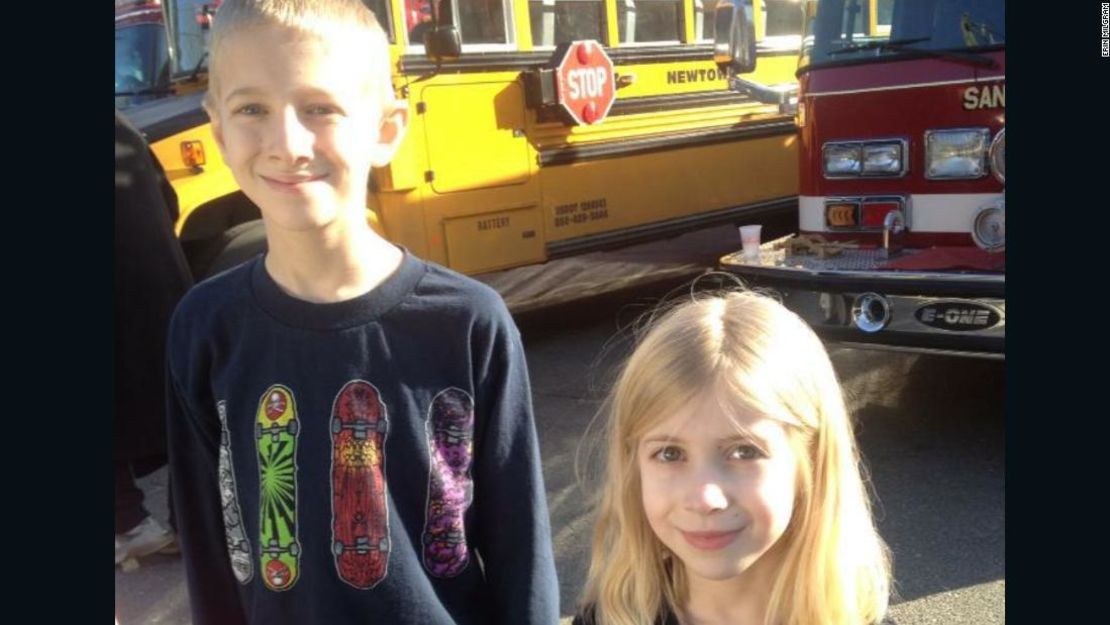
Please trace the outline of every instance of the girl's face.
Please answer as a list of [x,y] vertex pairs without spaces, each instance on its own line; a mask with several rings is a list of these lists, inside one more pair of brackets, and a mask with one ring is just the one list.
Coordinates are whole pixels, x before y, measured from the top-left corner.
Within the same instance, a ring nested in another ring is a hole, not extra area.
[[751,412],[727,416],[713,394],[708,393],[658,422],[640,438],[636,452],[641,481],[643,505],[649,524],[660,541],[683,562],[691,580],[726,580],[743,576],[774,546],[788,526],[793,510],[798,462],[782,422]]

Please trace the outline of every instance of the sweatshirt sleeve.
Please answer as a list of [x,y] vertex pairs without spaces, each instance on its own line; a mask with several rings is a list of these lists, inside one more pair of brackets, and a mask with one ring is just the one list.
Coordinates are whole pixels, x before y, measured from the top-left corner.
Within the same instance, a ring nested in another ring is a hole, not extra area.
[[526,362],[518,330],[500,302],[502,312],[489,337],[485,366],[478,369],[479,381],[475,410],[480,430],[475,452],[475,500],[478,534],[476,545],[483,562],[491,594],[493,624],[554,625],[559,621],[559,590],[551,541],[550,525]]
[[191,607],[193,625],[238,625],[246,623],[238,593],[238,585],[232,571],[227,550],[217,474],[220,433],[218,418],[213,411],[205,412],[192,408],[176,379],[171,362],[167,367],[167,434],[170,474],[178,537],[182,552]]

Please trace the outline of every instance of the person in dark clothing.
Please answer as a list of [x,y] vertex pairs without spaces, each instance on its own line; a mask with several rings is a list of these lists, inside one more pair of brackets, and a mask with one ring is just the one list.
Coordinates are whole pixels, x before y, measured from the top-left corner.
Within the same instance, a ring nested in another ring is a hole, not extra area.
[[116,564],[157,551],[172,550],[174,535],[147,512],[143,505],[143,494],[134,480],[166,465],[164,370],[166,334],[170,317],[178,301],[192,285],[192,279],[173,228],[178,212],[177,199],[162,170],[140,134],[117,110],[115,114],[115,388],[114,457]]
[[400,625],[557,625],[558,588],[526,362],[518,330],[500,297],[488,286],[419,258],[379,236],[366,221],[370,168],[388,165],[404,134],[409,112],[390,84],[388,40],[370,9],[360,0],[224,0],[215,16],[209,47],[210,88],[205,103],[219,150],[244,194],[262,210],[268,252],[204,281],[186,295],[173,317],[168,344],[168,438],[178,524],[194,625],[340,625],[373,622]]

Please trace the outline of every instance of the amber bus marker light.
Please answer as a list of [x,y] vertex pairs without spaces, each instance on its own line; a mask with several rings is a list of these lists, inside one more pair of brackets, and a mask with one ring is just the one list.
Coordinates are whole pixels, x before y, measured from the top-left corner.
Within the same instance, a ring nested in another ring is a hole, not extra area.
[[182,159],[186,166],[192,168],[198,168],[205,165],[206,161],[203,144],[199,141],[185,141],[181,143],[181,149]]

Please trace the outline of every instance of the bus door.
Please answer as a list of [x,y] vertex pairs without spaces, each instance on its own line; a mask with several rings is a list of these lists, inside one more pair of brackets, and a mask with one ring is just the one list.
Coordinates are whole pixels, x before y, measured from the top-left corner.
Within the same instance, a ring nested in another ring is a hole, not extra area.
[[[545,259],[535,158],[527,139],[524,93],[519,71],[527,59],[519,53],[521,34],[513,4],[500,0],[458,0],[433,7],[425,0],[404,0],[399,32],[401,94],[408,96],[411,119],[408,138],[390,168],[396,173],[405,170],[407,175],[393,176],[379,184],[382,219],[388,237],[412,246],[414,252],[463,272],[473,272],[540,262]],[[458,29],[462,42],[462,58],[440,65],[425,57],[423,37],[434,21],[434,8],[440,20],[450,20]],[[399,179],[407,180],[407,186],[398,186]]]

